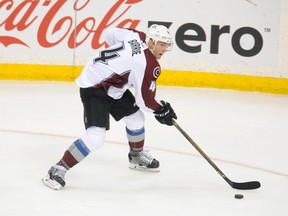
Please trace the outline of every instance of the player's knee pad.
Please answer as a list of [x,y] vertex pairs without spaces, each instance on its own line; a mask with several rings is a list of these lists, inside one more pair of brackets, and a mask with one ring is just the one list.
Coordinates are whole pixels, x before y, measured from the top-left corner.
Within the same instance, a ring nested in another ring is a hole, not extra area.
[[106,130],[107,129],[103,128],[93,126],[88,128],[87,128],[85,133],[81,138],[82,140],[90,151],[95,151],[101,147],[104,143]]
[[138,110],[138,111],[130,115],[123,118],[124,122],[125,122],[126,126],[129,130],[138,130],[144,127],[145,119],[145,117],[142,111],[140,110]]

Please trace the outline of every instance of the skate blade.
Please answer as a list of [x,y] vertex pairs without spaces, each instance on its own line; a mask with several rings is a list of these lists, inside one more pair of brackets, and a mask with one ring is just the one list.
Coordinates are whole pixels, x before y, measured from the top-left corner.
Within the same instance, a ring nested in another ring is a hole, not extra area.
[[52,189],[56,190],[60,190],[62,188],[61,184],[60,184],[56,181],[52,179],[50,179],[49,173],[48,175],[42,178],[42,182],[47,186]]
[[157,168],[147,168],[143,166],[141,166],[137,164],[131,164],[130,162],[129,167],[131,169],[140,171],[151,172],[155,173],[156,172],[160,172],[160,168],[159,167]]

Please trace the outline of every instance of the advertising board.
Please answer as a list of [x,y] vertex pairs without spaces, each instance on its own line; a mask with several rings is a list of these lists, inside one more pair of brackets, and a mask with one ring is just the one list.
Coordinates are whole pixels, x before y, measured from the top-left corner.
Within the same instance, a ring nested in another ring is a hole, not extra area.
[[29,71],[29,65],[42,65],[83,66],[94,53],[104,48],[104,42],[102,36],[105,29],[113,27],[136,28],[145,32],[152,23],[158,23],[167,26],[174,38],[174,46],[172,52],[167,52],[161,61],[162,68],[170,71],[205,72],[279,78],[288,78],[288,72],[278,71],[279,63],[280,31],[281,0],[268,1],[254,0],[220,0],[216,1],[206,0],[197,1],[193,0],[168,1],[162,0],[108,0],[104,1],[94,0],[1,0],[0,4],[0,65],[23,64]]

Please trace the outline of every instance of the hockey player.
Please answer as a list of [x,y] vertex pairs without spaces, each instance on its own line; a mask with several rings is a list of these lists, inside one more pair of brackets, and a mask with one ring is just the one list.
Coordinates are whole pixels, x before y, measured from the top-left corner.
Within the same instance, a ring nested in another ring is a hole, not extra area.
[[[165,26],[153,24],[148,30],[146,34],[137,30],[116,28],[107,30],[103,38],[109,47],[99,52],[87,63],[76,82],[80,88],[80,95],[84,108],[84,122],[86,130],[82,137],[72,143],[58,163],[50,168],[47,175],[42,179],[43,183],[53,189],[57,190],[65,186],[65,175],[67,171],[80,162],[92,152],[98,149],[103,145],[106,131],[110,128],[109,119],[110,113],[116,121],[122,120],[125,121],[127,137],[130,149],[128,154],[129,166],[132,169],[143,170],[153,172],[159,172],[159,161],[154,158],[151,154],[144,150],[144,140],[145,136],[144,121],[144,115],[142,110],[154,113],[155,117],[161,124],[172,125],[172,118],[177,119],[176,114],[168,102],[155,100],[156,90],[156,81],[160,74],[161,70],[158,61],[166,51],[170,51],[172,47],[172,38],[168,30]],[[134,96],[129,90],[132,86],[135,90]]]

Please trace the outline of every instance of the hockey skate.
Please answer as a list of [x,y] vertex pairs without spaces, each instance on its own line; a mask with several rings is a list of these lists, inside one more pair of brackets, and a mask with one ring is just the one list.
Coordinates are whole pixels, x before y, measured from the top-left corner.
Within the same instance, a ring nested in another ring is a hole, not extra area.
[[67,170],[65,167],[58,165],[53,165],[49,170],[47,175],[43,178],[42,177],[42,182],[49,187],[55,190],[58,190],[65,186],[65,175]]
[[129,162],[130,162],[129,167],[131,169],[143,171],[154,172],[159,172],[160,170],[159,165],[160,167],[159,161],[154,158],[153,157],[148,151],[143,150],[140,152],[138,152],[132,155],[131,153],[128,154]]

